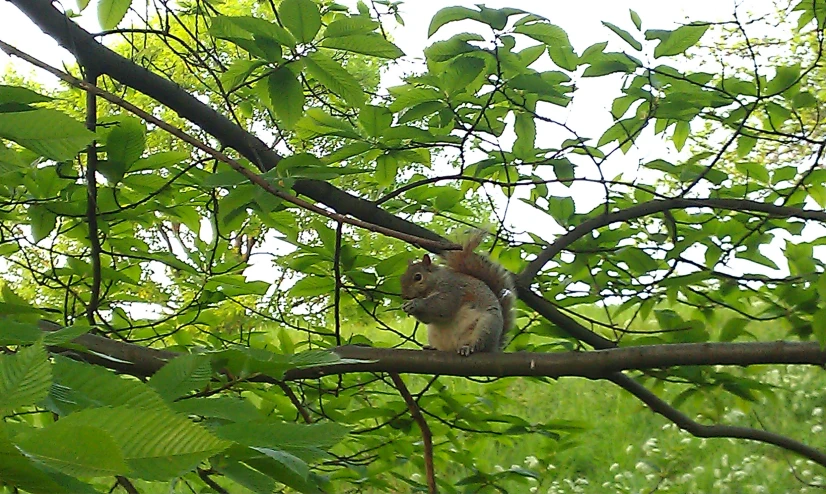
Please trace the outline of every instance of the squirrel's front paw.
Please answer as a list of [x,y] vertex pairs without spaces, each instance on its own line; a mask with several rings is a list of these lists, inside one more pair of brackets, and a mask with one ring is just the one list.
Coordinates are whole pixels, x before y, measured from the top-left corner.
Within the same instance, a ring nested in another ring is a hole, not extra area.
[[403,304],[402,309],[406,314],[410,315],[414,312],[415,312],[419,305],[418,302],[420,301],[417,299],[411,299],[413,300],[409,300]]
[[461,356],[466,357],[470,355],[474,352],[474,348],[470,345],[463,345],[458,348],[457,353]]

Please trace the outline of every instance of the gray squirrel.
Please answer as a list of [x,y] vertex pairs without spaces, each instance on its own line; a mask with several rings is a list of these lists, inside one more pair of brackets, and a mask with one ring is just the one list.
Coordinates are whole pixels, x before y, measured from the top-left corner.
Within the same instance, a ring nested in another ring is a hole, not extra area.
[[401,278],[402,298],[408,301],[402,307],[404,312],[427,324],[429,345],[424,348],[456,352],[465,357],[475,352],[498,352],[504,347],[504,335],[514,324],[515,286],[511,275],[508,271],[485,255],[474,252],[485,235],[480,231],[470,235],[464,243],[462,250],[446,252],[440,255],[446,262],[445,266],[435,265],[426,253],[419,262],[410,261],[407,269]]

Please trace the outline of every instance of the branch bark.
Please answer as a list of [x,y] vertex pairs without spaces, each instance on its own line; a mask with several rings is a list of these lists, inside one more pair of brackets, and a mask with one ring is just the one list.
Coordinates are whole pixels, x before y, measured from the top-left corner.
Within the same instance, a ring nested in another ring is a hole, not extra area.
[[[554,378],[575,376],[593,379],[611,378],[613,374],[621,371],[658,369],[690,365],[738,365],[781,364],[826,365],[826,351],[822,350],[817,342],[777,342],[671,344],[616,348],[583,352],[538,353],[528,352],[482,353],[466,357],[447,352],[379,348],[356,346],[341,346],[330,350],[346,361],[345,363],[293,369],[287,372],[283,379],[287,381],[358,372],[383,372],[411,374],[489,377],[541,376]],[[180,353],[148,348],[87,333],[71,342],[92,352],[83,356],[84,360],[124,373],[140,377],[149,377]],[[278,384],[277,376],[259,376],[251,380]],[[60,329],[56,324],[41,322],[41,328],[47,330]],[[65,352],[67,348],[51,348],[55,352]]]

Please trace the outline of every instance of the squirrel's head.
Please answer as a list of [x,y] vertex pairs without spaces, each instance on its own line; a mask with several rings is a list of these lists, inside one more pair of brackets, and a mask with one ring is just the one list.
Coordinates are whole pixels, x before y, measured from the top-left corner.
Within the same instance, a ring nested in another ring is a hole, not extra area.
[[428,280],[435,267],[429,255],[425,254],[420,261],[408,261],[408,265],[407,269],[401,278],[401,292],[402,298],[407,300],[421,297],[426,295],[429,290],[429,284]]

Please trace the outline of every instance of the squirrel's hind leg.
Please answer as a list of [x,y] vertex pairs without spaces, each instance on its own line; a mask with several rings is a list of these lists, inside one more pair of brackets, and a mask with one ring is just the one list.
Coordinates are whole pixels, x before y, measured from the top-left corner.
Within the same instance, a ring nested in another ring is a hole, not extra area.
[[499,350],[499,343],[502,331],[502,320],[501,313],[497,312],[487,312],[478,318],[471,324],[464,328],[457,344],[457,353],[462,356],[468,356],[473,353],[478,352],[495,352]]

